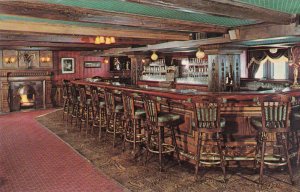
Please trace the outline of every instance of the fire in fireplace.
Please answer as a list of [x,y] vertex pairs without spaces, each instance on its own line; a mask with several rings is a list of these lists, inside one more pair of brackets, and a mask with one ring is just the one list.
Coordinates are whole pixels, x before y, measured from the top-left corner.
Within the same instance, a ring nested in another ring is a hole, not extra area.
[[22,86],[18,89],[18,93],[20,97],[20,105],[21,109],[23,107],[34,107],[35,105],[35,92],[34,88],[30,85],[20,85]]

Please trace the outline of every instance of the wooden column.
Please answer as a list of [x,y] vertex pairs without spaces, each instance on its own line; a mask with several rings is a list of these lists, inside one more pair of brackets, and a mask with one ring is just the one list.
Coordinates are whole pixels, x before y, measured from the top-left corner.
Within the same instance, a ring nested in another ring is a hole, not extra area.
[[2,108],[1,111],[5,113],[11,112],[10,111],[8,96],[9,98],[9,85],[8,81],[2,81],[1,84],[1,104]]

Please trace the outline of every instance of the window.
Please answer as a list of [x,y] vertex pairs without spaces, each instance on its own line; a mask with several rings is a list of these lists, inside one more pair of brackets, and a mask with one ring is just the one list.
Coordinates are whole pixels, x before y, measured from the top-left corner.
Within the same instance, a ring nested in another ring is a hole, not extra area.
[[264,79],[284,80],[288,79],[288,73],[289,75],[288,67],[288,63],[286,62],[280,62],[272,63],[271,61],[267,60],[265,63],[261,64],[260,65],[258,70],[255,75],[255,78]]

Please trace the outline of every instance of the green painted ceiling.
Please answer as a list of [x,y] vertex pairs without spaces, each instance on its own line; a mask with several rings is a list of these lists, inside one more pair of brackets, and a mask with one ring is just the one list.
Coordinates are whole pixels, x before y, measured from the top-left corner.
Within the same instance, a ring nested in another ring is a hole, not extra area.
[[295,14],[300,13],[300,0],[237,0],[243,3],[248,3],[246,4],[254,5],[260,7],[269,9],[281,12],[283,12],[291,14]]
[[72,6],[90,9],[103,10],[114,12],[118,12],[149,16],[163,18],[176,19],[180,20],[196,22],[228,27],[233,27],[247,25],[256,23],[254,21],[238,19],[222,17],[205,14],[199,13],[194,13],[181,11],[177,10],[155,7],[143,5],[136,3],[126,2],[118,0],[39,0],[42,2],[53,4],[58,4],[68,6]]

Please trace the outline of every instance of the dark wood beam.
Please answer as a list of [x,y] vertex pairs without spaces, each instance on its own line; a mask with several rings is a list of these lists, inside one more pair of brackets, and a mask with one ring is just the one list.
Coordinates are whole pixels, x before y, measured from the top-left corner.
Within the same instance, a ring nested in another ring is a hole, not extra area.
[[49,23],[43,22],[27,22],[16,20],[0,20],[0,30],[8,31],[31,32],[47,34],[52,33],[50,34],[71,35],[88,35],[95,36],[99,35],[108,36],[122,37],[131,38],[143,38],[161,40],[189,40],[189,33],[179,32],[171,32],[163,31],[165,32],[160,31],[141,29],[140,30],[134,29],[124,29],[96,27],[90,27],[78,25],[58,24]]
[[18,46],[37,47],[60,47],[81,48],[85,48],[102,49],[106,49],[114,47],[124,46],[126,45],[114,44],[106,45],[104,44],[98,45],[87,43],[89,44],[77,43],[61,43],[43,42],[39,42],[33,41],[35,42],[25,41],[0,41],[0,45],[7,46],[7,47],[12,46]]
[[[86,43],[93,44],[96,37],[86,36],[64,35],[44,34],[33,33],[13,32],[9,31],[11,32],[0,31],[0,41],[24,41],[39,42],[43,42],[64,43],[81,43],[88,44]],[[153,44],[161,43],[161,41],[153,39],[148,39],[126,38],[116,38],[116,44],[138,45],[142,45]]]
[[116,13],[105,11],[86,9],[75,7],[66,6],[55,4],[36,3],[31,3],[27,1],[0,1],[0,13],[28,16],[42,18],[61,20],[82,22],[97,23],[128,26],[144,28],[148,29],[165,30],[179,31],[198,32],[207,32],[226,33],[228,28],[219,26],[202,23],[187,21],[172,19],[164,18],[160,18],[138,15],[123,13]]
[[125,0],[129,2],[141,3],[141,4],[157,6],[176,9],[183,10],[188,10],[196,12],[200,12],[218,15],[221,16],[225,16],[243,19],[256,20],[256,21],[272,23],[279,24],[289,24],[294,22],[295,17],[291,14],[280,12],[251,5],[239,2],[235,0],[176,0]]

